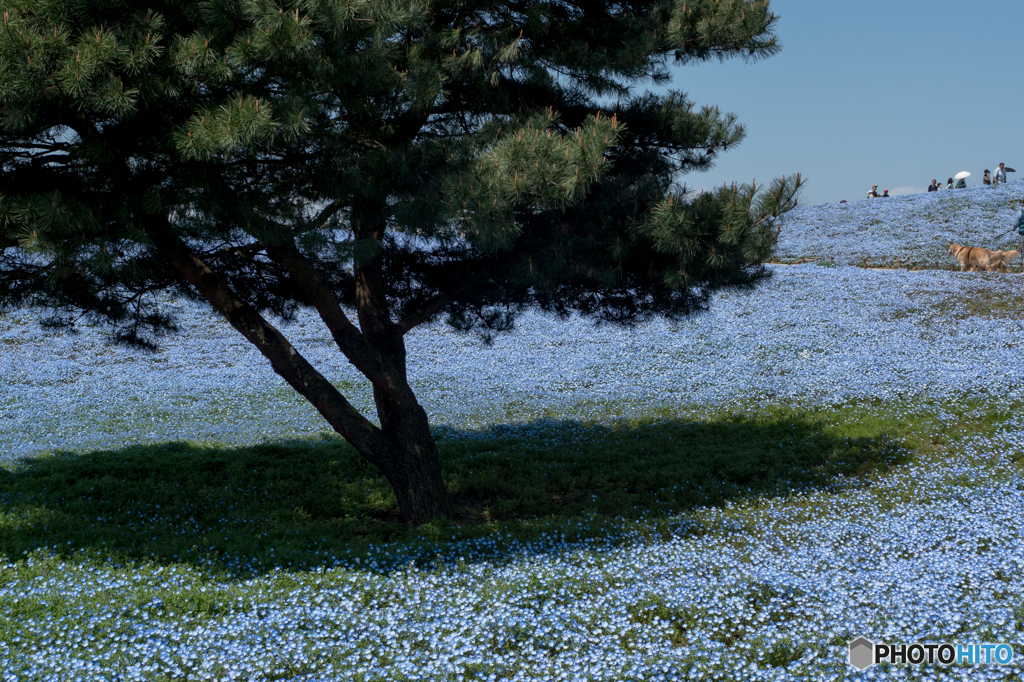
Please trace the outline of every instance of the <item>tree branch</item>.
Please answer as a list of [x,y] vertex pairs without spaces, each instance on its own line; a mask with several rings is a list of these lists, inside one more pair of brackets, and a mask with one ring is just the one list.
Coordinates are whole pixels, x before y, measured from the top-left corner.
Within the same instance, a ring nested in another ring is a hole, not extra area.
[[192,252],[175,234],[166,215],[154,217],[149,224],[148,234],[157,248],[176,272],[198,290],[225,319],[269,360],[275,372],[313,405],[336,431],[352,444],[369,461],[379,466],[379,454],[388,450],[389,442],[384,433],[357,411],[333,385],[324,377],[290,344],[281,332],[264,319],[254,308],[238,297],[225,280]]
[[270,247],[266,250],[268,256],[285,269],[312,303],[330,332],[337,346],[355,367],[369,379],[372,384],[399,405],[415,404],[415,398],[405,381],[395,381],[404,374],[370,344],[361,332],[349,319],[323,277],[292,243]]
[[398,322],[396,326],[400,334],[404,335],[427,320],[438,312],[449,302],[450,298],[448,294],[444,293],[440,293],[428,299],[412,313],[407,315]]

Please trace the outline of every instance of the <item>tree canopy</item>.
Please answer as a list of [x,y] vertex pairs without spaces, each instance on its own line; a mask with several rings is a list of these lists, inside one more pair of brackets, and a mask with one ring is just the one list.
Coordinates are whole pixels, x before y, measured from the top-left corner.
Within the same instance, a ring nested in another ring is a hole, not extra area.
[[[716,59],[769,57],[779,49],[768,1],[708,0],[622,2],[501,0],[142,0],[5,0],[0,42],[0,306],[35,305],[51,310],[48,325],[71,325],[80,319],[109,324],[118,341],[154,347],[175,322],[160,306],[161,292],[203,298],[267,358],[271,366],[392,482],[404,518],[415,523],[452,513],[426,415],[408,384],[403,336],[437,317],[483,337],[512,328],[517,313],[528,307],[626,325],[655,316],[682,317],[706,308],[715,290],[760,282],[778,233],[777,218],[794,205],[800,177],[693,194],[678,184],[686,173],[704,170],[745,135],[736,118],[669,89],[673,65]],[[301,306],[315,309],[344,356],[373,384],[377,423],[364,416],[292,346],[272,321],[290,318]]]

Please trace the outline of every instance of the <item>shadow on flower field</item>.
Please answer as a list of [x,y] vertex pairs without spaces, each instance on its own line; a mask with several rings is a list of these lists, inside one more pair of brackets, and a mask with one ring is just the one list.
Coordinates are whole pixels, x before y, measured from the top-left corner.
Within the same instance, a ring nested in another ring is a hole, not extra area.
[[84,555],[95,559],[190,564],[241,576],[278,567],[298,570],[354,561],[382,543],[396,542],[426,558],[450,542],[501,532],[505,539],[527,542],[546,532],[571,530],[575,538],[597,537],[638,517],[649,519],[750,496],[775,496],[835,484],[835,476],[859,476],[906,462],[911,452],[880,432],[858,437],[833,436],[817,419],[790,413],[772,417],[730,417],[708,422],[667,421],[614,428],[569,421],[540,421],[524,425],[495,427],[485,432],[438,432],[442,463],[459,514],[455,520],[410,530],[400,522],[393,496],[385,481],[344,442],[329,436],[316,441],[289,441],[232,449],[169,443],[79,454],[65,453],[24,459],[12,468],[0,468],[0,554],[15,559],[39,548],[56,555]]

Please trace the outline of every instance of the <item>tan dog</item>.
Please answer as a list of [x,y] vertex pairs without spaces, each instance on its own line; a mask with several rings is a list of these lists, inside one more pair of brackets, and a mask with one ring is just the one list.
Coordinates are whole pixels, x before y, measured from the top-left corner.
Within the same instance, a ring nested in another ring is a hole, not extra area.
[[949,246],[949,253],[960,265],[961,272],[970,271],[1008,272],[1008,265],[1020,255],[1019,251],[1014,250],[1004,251],[991,251],[978,247],[967,247],[954,243]]

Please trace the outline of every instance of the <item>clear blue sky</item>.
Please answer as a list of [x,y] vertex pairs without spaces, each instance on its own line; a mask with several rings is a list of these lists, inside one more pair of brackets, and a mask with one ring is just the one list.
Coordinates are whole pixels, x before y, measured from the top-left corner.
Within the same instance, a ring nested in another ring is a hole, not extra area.
[[772,10],[781,17],[775,28],[784,48],[776,57],[749,63],[737,60],[676,68],[672,88],[686,92],[699,105],[712,104],[737,114],[748,135],[739,146],[721,155],[712,170],[683,177],[689,188],[700,189],[733,182],[761,182],[800,171],[809,181],[800,204],[861,200],[874,182],[893,193],[923,192],[932,178],[944,180],[962,170],[972,172],[968,185],[979,185],[984,168],[993,169],[1002,161],[1021,171],[1008,179],[1024,179],[1024,84],[1015,66],[1024,47],[1024,0],[992,0],[984,2],[862,0],[854,3],[825,0],[769,0]]

